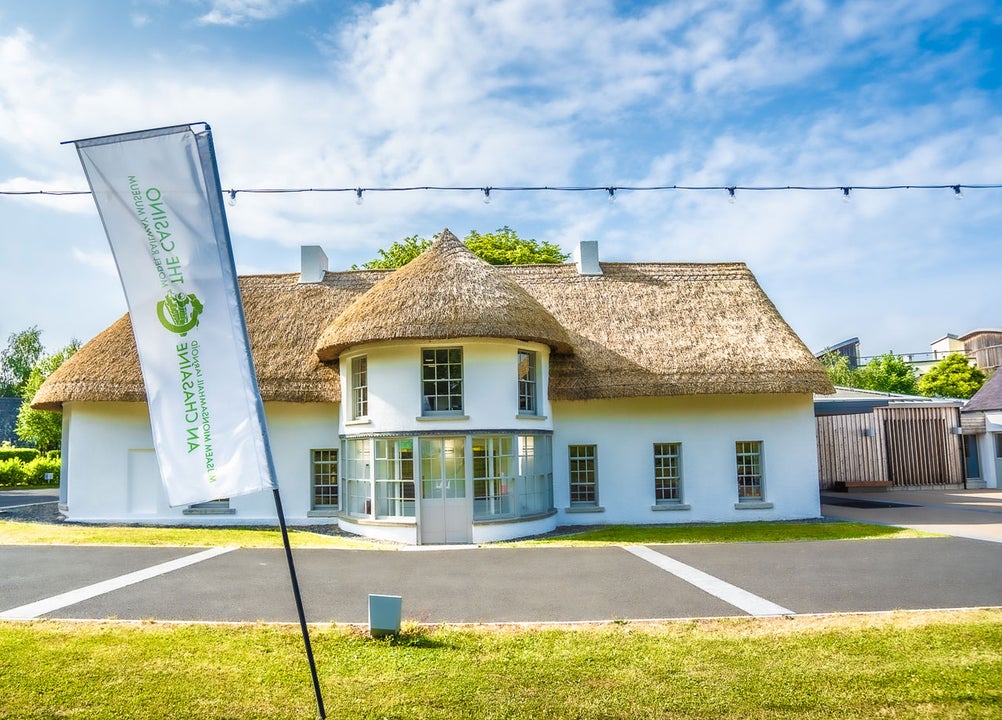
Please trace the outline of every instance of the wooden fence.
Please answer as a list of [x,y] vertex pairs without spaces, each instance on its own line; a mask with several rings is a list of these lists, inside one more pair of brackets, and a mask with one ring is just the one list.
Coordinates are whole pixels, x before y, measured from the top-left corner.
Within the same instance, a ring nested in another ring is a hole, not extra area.
[[960,426],[959,408],[953,407],[898,407],[875,408],[871,413],[823,416],[816,417],[820,488],[825,489],[843,487],[850,489],[869,487],[913,487],[962,486],[964,477],[963,454],[960,439],[953,429]]

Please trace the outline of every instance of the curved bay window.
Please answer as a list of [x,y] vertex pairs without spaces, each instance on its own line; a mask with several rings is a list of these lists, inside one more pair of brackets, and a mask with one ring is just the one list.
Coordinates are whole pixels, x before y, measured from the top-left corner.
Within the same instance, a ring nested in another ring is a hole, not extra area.
[[[544,514],[552,510],[552,443],[549,433],[516,434],[510,433],[445,436],[432,434],[344,439],[343,455],[344,511],[349,516],[381,520],[421,518],[420,502],[466,499],[472,506],[474,521],[511,520]],[[419,498],[416,491],[418,484],[422,487]]]
[[375,449],[375,477],[376,517],[415,517],[414,466],[414,443],[412,438],[400,438],[398,439],[378,439],[374,441]]
[[514,468],[513,437],[509,435],[499,436],[473,436],[472,443],[474,501],[474,518],[478,519],[511,516],[514,510]]

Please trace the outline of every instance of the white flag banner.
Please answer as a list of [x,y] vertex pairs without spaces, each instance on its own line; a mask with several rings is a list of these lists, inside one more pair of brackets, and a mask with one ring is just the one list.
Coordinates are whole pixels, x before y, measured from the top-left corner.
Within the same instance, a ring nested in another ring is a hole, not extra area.
[[251,358],[209,128],[197,130],[187,125],[75,141],[117,265],[130,313],[148,399],[154,443],[165,488],[171,507],[203,502],[275,488],[275,482],[262,405]]

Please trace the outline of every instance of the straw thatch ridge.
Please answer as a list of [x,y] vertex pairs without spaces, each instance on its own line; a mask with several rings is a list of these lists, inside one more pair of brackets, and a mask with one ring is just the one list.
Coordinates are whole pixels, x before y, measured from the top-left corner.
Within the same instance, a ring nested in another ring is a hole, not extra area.
[[541,304],[515,282],[475,255],[446,228],[427,250],[408,264],[394,272],[348,306],[321,334],[315,351],[320,359],[330,361],[352,346],[374,342],[407,339],[447,339],[464,337],[507,338],[544,343],[561,354],[571,351],[566,331]]
[[[602,263],[603,276],[581,276],[573,264],[493,267],[476,259],[452,236],[402,269],[327,272],[322,283],[299,284],[297,274],[245,276],[239,280],[258,381],[265,401],[340,402],[341,391],[336,363],[320,361],[314,349],[322,346],[326,357],[336,358],[339,346],[399,338],[506,337],[544,342],[557,350],[550,357],[549,397],[554,400],[710,394],[779,393],[832,393],[827,373],[776,310],[745,264]],[[36,409],[59,410],[63,402],[146,400],[129,317],[125,316],[86,344],[46,381],[33,401]],[[491,309],[492,297],[509,304],[504,311]],[[481,314],[455,306],[469,302]],[[415,323],[398,331],[394,324]]]
[[[337,368],[319,361],[313,351],[318,328],[338,315],[344,307],[387,275],[382,271],[327,273],[328,281],[322,284],[299,284],[299,274],[245,276],[239,280],[251,349],[262,397],[266,401],[311,402],[339,402],[341,393]],[[79,350],[45,382],[33,400],[32,408],[58,411],[64,401],[145,401],[146,396],[130,319],[125,315]]]
[[570,333],[574,354],[551,357],[550,399],[574,400],[599,398],[746,393],[830,393],[834,391],[825,370],[784,320],[743,263],[709,264],[601,263],[602,276],[581,276],[573,265],[551,266],[516,266],[500,268],[540,301]]

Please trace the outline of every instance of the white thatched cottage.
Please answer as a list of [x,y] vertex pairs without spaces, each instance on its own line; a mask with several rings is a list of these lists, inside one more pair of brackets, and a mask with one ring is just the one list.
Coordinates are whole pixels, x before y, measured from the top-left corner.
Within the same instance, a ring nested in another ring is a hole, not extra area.
[[[812,392],[832,392],[826,372],[781,317],[744,264],[598,263],[596,243],[583,243],[575,264],[496,267],[485,264],[446,230],[427,252],[400,270],[326,272],[326,259],[318,248],[304,248],[303,274],[243,277],[240,286],[282,494],[290,523],[339,522],[347,531],[409,543],[480,542],[538,534],[566,524],[655,523],[811,518],[820,515]],[[187,508],[169,508],[161,488],[130,320],[126,315],[90,342],[45,383],[33,406],[64,412],[62,497],[70,520],[101,521],[262,523],[275,518],[270,494],[251,495]]]

